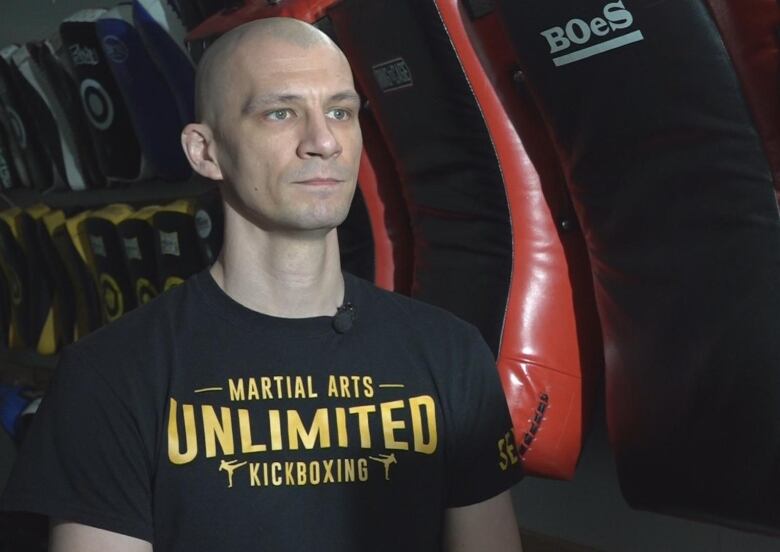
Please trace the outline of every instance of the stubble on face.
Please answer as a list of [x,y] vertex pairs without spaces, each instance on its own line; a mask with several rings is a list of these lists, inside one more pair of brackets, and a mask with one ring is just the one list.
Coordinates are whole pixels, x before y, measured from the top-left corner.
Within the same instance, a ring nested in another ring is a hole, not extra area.
[[[305,28],[298,29],[296,21],[293,36],[303,35],[303,40],[290,40],[289,36],[245,30],[240,39],[223,46],[223,64],[212,71],[224,80],[219,86],[203,87],[219,102],[205,102],[203,95],[199,97],[200,112],[214,130],[220,166],[225,180],[223,190],[228,206],[260,228],[272,231],[329,230],[342,222],[347,215],[354,191],[362,143],[358,121],[359,100],[355,93],[350,69],[342,53],[329,41]],[[289,32],[288,21],[281,24]]]

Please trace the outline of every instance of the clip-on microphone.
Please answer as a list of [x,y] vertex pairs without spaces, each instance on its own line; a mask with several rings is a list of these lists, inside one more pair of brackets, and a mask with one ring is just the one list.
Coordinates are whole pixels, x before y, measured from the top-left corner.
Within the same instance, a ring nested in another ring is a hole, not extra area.
[[335,331],[340,334],[344,334],[348,332],[352,329],[354,321],[356,320],[356,309],[352,303],[347,302],[337,308],[337,312],[332,319],[332,325]]

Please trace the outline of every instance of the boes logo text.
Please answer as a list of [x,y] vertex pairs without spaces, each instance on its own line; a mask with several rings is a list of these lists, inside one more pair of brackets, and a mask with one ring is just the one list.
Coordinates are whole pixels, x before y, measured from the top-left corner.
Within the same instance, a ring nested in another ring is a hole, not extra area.
[[550,53],[554,55],[553,63],[558,67],[573,63],[643,40],[644,36],[640,30],[631,30],[634,24],[634,18],[622,1],[612,2],[605,5],[600,15],[587,21],[579,18],[574,18],[568,21],[565,25],[548,28],[540,33],[546,40],[550,48]]

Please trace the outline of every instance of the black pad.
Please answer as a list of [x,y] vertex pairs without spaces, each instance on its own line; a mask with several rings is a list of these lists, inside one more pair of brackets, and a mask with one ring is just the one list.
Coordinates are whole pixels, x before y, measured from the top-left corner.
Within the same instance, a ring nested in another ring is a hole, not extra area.
[[194,199],[194,221],[196,233],[198,240],[198,246],[204,265],[210,265],[215,262],[222,247],[224,228],[224,213],[220,193],[215,190],[203,194]]
[[160,208],[156,207],[146,207],[136,213],[131,217],[120,222],[117,227],[122,243],[126,265],[130,279],[131,286],[134,291],[136,300],[139,305],[147,303],[159,294],[158,277],[155,248],[155,232],[151,223],[152,216]]
[[415,246],[412,296],[443,307],[477,326],[495,353],[498,349],[511,273],[512,239],[503,181],[487,129],[445,29],[433,3],[407,0],[344,1],[329,11],[340,46],[347,55],[395,160],[408,203]]
[[344,270],[369,281],[374,281],[374,252],[370,221],[367,209],[361,191],[357,188],[347,217],[338,229],[338,236],[341,265]]
[[184,180],[191,172],[181,145],[180,133],[187,121],[180,120],[175,98],[147,51],[133,23],[132,8],[129,4],[121,4],[102,15],[96,23],[96,29],[111,70],[124,99],[143,153],[144,176],[152,176],[168,180]]
[[0,265],[7,283],[10,301],[10,323],[11,327],[8,341],[11,348],[31,348],[35,346],[33,335],[34,331],[30,319],[30,285],[28,277],[28,270],[24,253],[14,234],[15,215],[6,214],[0,220]]
[[[68,219],[65,225],[59,226],[51,232],[51,238],[65,272],[70,280],[75,299],[75,317],[73,323],[73,339],[75,340],[88,334],[101,326],[103,322],[102,309],[94,278],[84,258],[78,251],[68,226],[76,227],[83,215],[77,215]],[[76,229],[73,234],[78,234]]]
[[780,531],[780,286],[780,222],[768,164],[742,97],[741,90],[720,37],[701,1],[603,0],[501,0],[501,9],[527,77],[557,143],[589,247],[606,348],[608,422],[623,491],[632,506],[755,529]]
[[11,147],[11,143],[2,126],[0,126],[0,186],[3,189],[9,189],[23,186],[22,182],[17,172],[17,160]]
[[195,223],[196,204],[193,199],[177,201],[155,214],[153,218],[153,225],[155,229],[156,238],[155,242],[159,280],[159,288],[162,292],[180,284],[190,276],[206,267]]
[[57,122],[61,128],[61,136],[65,130],[73,136],[75,161],[89,188],[98,187],[104,185],[104,178],[99,166],[94,145],[83,109],[76,79],[69,69],[69,55],[59,36],[57,33],[30,51],[31,52],[52,96],[61,107],[62,120]]
[[[4,271],[0,268],[0,347],[9,348],[9,341],[11,325],[11,301],[9,285]],[[0,258],[0,266],[2,263],[2,258]]]
[[83,223],[87,232],[93,265],[93,271],[96,276],[105,321],[110,322],[117,319],[134,308],[137,304],[136,297],[131,285],[129,275],[125,264],[123,250],[116,224],[120,222],[126,215],[122,213],[124,205],[110,206],[87,217]]
[[51,164],[52,170],[48,173],[49,179],[42,183],[44,188],[61,188],[86,189],[86,183],[76,165],[75,142],[65,120],[64,111],[49,87],[31,54],[39,46],[32,43],[18,48],[12,54],[14,84],[29,113],[44,152],[40,159],[45,164]]
[[[53,330],[50,312],[54,303],[55,288],[52,276],[46,268],[45,253],[39,241],[40,234],[39,227],[40,222],[38,213],[32,214],[28,212],[22,212],[17,218],[17,238],[23,251],[27,267],[29,310],[29,336],[28,347],[32,348],[43,354],[51,354],[55,352],[56,346],[56,338],[48,334]],[[30,208],[33,213],[38,209]]]
[[11,347],[35,350],[38,346],[52,306],[53,298],[53,283],[45,265],[44,254],[40,246],[38,232],[38,221],[28,213],[15,208],[4,212],[2,216],[3,222],[0,226],[0,256],[2,267],[10,286],[12,305],[12,323],[15,335],[11,342]]
[[45,153],[38,139],[34,123],[24,103],[19,96],[15,82],[16,69],[12,62],[12,54],[18,47],[9,46],[0,50],[0,113],[0,125],[3,125],[6,135],[9,139],[9,148],[13,150],[15,159],[18,163],[16,170],[24,186],[39,189],[50,187],[52,166],[50,161],[44,157]]
[[41,337],[43,343],[39,343],[39,352],[43,353],[42,346],[48,347],[46,354],[53,354],[74,340],[76,313],[76,294],[73,283],[58,253],[53,240],[53,235],[57,228],[65,225],[65,214],[60,211],[51,211],[36,220],[36,232],[37,246],[42,262],[50,281],[52,292],[52,320],[49,327],[43,330],[48,334]]
[[99,41],[95,22],[106,10],[81,10],[60,24],[59,32],[70,56],[72,68],[77,78],[81,102],[89,123],[95,149],[102,172],[108,179],[123,180],[135,180],[141,175],[141,151],[128,113]]

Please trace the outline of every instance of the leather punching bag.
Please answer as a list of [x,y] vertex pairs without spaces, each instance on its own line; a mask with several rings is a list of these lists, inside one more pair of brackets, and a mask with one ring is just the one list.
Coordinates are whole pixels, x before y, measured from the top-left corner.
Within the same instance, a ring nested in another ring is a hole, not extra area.
[[605,340],[608,425],[623,492],[631,506],[754,530],[780,532],[780,217],[767,157],[743,97],[740,81],[704,1],[500,0],[499,5],[525,74],[555,139],[591,256],[595,291]]

